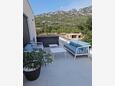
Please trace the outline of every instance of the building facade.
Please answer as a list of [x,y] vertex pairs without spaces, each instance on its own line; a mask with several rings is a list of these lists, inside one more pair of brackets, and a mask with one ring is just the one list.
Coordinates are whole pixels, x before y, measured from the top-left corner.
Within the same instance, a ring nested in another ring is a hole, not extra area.
[[37,42],[36,41],[36,34],[35,21],[33,13],[29,3],[28,0],[23,0],[23,45],[25,46],[28,42],[33,41]]
[[81,33],[65,33],[67,34],[63,34],[63,37],[67,39],[76,39],[81,40],[83,37]]

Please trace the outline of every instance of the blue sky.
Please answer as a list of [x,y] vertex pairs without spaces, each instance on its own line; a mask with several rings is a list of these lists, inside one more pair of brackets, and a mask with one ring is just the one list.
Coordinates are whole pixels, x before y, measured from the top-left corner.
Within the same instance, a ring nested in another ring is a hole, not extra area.
[[90,0],[29,0],[29,2],[35,15],[43,13],[55,11],[60,10],[69,10],[75,8],[79,9],[80,8],[86,7],[90,5],[91,5],[92,1]]

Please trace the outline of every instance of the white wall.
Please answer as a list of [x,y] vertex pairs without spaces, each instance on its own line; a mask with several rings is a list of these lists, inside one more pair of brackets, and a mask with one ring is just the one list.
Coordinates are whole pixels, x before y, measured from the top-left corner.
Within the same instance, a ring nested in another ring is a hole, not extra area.
[[32,39],[34,38],[36,42],[36,34],[35,21],[33,13],[29,3],[28,0],[23,0],[23,12],[28,18],[28,24],[30,37],[30,40],[34,40]]

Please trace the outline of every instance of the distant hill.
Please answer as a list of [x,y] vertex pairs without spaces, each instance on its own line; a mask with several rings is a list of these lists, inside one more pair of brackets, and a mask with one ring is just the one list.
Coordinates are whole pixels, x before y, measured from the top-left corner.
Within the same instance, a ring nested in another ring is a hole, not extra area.
[[60,25],[76,25],[83,20],[85,22],[87,18],[87,17],[92,15],[92,6],[90,6],[88,7],[82,8],[78,10],[77,9],[73,9],[68,11],[61,11],[51,12],[45,13],[38,15],[35,16],[36,23],[36,27],[40,27],[39,28],[43,26],[43,22],[44,23],[50,26],[57,25],[57,24]]
[[69,15],[67,16],[72,15],[83,15],[81,14],[86,15],[91,15],[92,13],[92,6],[88,6],[88,7],[78,9],[80,10],[74,9],[72,9],[68,11],[58,10],[60,11],[51,12],[45,13],[38,15],[36,15],[36,17],[39,16],[49,16],[47,17],[54,15]]

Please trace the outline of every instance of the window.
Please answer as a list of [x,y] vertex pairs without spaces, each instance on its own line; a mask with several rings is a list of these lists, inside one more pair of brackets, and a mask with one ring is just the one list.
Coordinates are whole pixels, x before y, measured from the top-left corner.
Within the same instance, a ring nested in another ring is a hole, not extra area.
[[76,38],[76,35],[72,35],[72,38]]
[[81,38],[81,35],[79,35],[78,38]]

